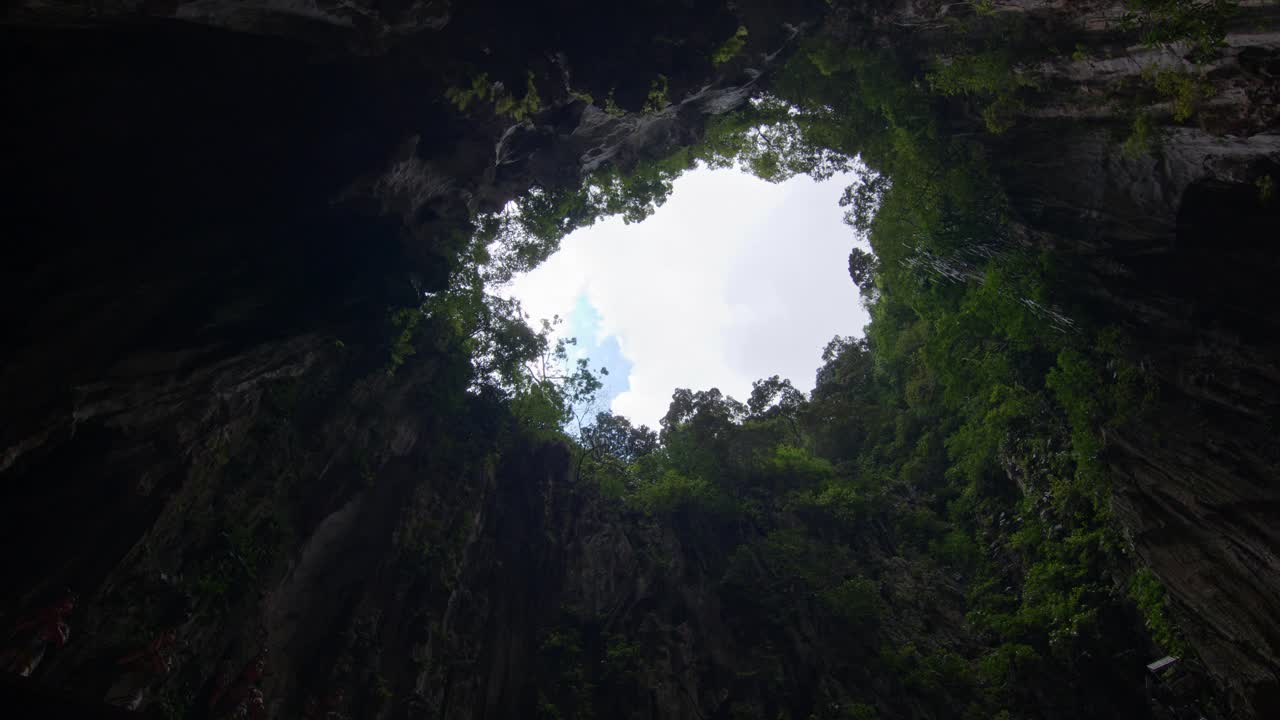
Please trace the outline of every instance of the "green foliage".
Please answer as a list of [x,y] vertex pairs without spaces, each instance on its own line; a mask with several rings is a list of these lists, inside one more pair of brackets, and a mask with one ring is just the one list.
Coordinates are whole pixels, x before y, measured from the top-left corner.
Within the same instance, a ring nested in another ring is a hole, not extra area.
[[973,538],[963,530],[955,527],[930,545],[930,554],[946,565],[963,570],[967,570],[977,567],[981,560],[981,553]]
[[1006,643],[1001,645],[982,659],[980,665],[982,676],[988,684],[996,686],[1015,684],[1020,677],[1024,675],[1025,669],[1028,665],[1037,662],[1040,658],[1035,649],[1027,645],[1014,643]]
[[941,537],[945,531],[945,525],[933,510],[925,506],[901,510],[895,517],[896,525],[895,530],[905,543],[921,547],[927,546],[932,542]]
[[1129,158],[1136,158],[1151,153],[1156,147],[1158,143],[1157,131],[1153,119],[1149,113],[1143,112],[1135,116],[1132,124],[1131,131],[1122,144],[1122,154]]
[[539,700],[535,715],[544,720],[588,720],[593,717],[592,694],[595,687],[584,663],[584,651],[581,635],[577,629],[568,626],[554,628],[543,637],[539,647]]
[[[1007,707],[1018,704],[1019,695],[1026,695],[1026,688],[1036,686],[1044,682],[1041,675],[1045,661],[1036,649],[1026,644],[1007,642],[1000,645],[980,659],[976,671],[976,680],[983,688],[989,706]],[[1009,720],[1009,710],[1003,710],[994,717]]]
[[[614,509],[675,535],[687,566],[720,575],[720,603],[772,691],[798,687],[781,658],[797,624],[844,633],[838,646],[815,648],[832,667],[866,666],[864,653],[905,632],[902,609],[881,601],[880,588],[905,573],[964,585],[972,642],[885,649],[869,680],[909,698],[893,712],[971,717],[1020,717],[1038,707],[1062,707],[1063,715],[1100,713],[1080,705],[1082,668],[1103,677],[1141,638],[1119,620],[1133,613],[1115,578],[1123,564],[1111,523],[1102,431],[1137,417],[1152,389],[1117,331],[1100,329],[1072,301],[1072,268],[1029,245],[1010,220],[1009,203],[986,158],[986,141],[950,131],[956,106],[980,107],[990,132],[1006,130],[1031,87],[1025,55],[987,40],[947,39],[946,60],[920,66],[886,49],[853,48],[821,33],[805,41],[772,80],[770,94],[708,122],[702,143],[624,170],[607,166],[569,186],[535,187],[502,212],[478,219],[476,237],[460,243],[450,288],[394,319],[393,369],[415,352],[470,360],[456,369],[473,393],[500,400],[505,425],[521,437],[570,441],[578,474],[618,503]],[[827,347],[810,397],[779,376],[758,380],[745,404],[716,390],[675,390],[659,434],[607,413],[584,412],[600,385],[598,373],[573,357],[548,324],[532,329],[518,306],[487,291],[550,257],[565,234],[611,215],[640,222],[664,202],[677,176],[697,165],[740,168],[775,183],[802,173],[819,179],[853,169],[856,178],[841,200],[849,226],[867,244],[850,254],[849,270],[872,317],[865,339],[837,338]],[[640,647],[624,638],[556,630],[542,642],[539,715],[558,718],[589,717],[594,689],[641,671]],[[1195,75],[1155,74],[1151,85],[1187,119],[1208,92]],[[870,717],[878,711],[834,694],[813,706],[832,716]],[[501,104],[487,80],[452,95],[462,109],[478,100]],[[670,103],[667,78],[658,76],[643,109],[656,113]],[[719,64],[741,53],[747,34],[742,29],[712,57]],[[1134,597],[1145,610],[1162,606],[1145,580],[1134,582]],[[1140,115],[1133,147],[1148,150],[1155,125]],[[1162,643],[1172,626],[1148,619],[1148,629]],[[672,567],[667,546],[641,551]],[[936,600],[921,596],[906,602],[927,612]],[[981,4],[969,20],[994,26]]]
[[874,500],[868,497],[864,491],[846,484],[831,484],[819,490],[804,490],[792,495],[787,508],[817,522],[828,520],[841,527],[852,527],[869,516],[874,506]]
[[1087,462],[1096,461],[1102,450],[1100,440],[1096,432],[1104,411],[1104,396],[1098,391],[1104,387],[1097,366],[1083,353],[1074,349],[1065,349],[1059,354],[1057,366],[1050,371],[1045,382],[1066,411],[1069,422],[1073,430],[1073,447],[1079,460]]
[[684,510],[695,511],[713,511],[722,505],[722,500],[711,485],[705,479],[686,476],[674,470],[667,470],[654,481],[640,484],[630,498],[636,505],[647,513],[657,515],[667,515]]
[[380,707],[384,705],[393,698],[393,693],[385,677],[379,673],[375,673],[372,682],[372,695],[377,706]]
[[641,475],[652,477],[655,473],[642,471],[641,466],[648,464],[658,445],[657,435],[645,425],[633,426],[627,418],[607,413],[597,413],[594,423],[581,429],[579,439],[582,449],[579,472],[585,477],[594,480],[604,496],[614,500],[623,500],[629,491],[635,488]]
[[996,472],[1002,445],[1016,423],[1024,419],[1035,410],[1036,397],[1020,386],[997,385],[989,390],[985,397],[976,398],[969,402],[972,412],[956,432],[947,439],[947,448],[954,463],[949,472],[969,483],[979,484],[991,473]]
[[820,596],[822,600],[831,612],[851,626],[862,627],[872,624],[879,618],[881,611],[879,588],[875,582],[866,578],[851,578],[833,588],[823,591]]
[[1268,174],[1262,176],[1255,181],[1255,185],[1258,189],[1259,202],[1264,205],[1270,204],[1276,198],[1276,183],[1274,177]]
[[974,96],[984,99],[985,105],[982,114],[987,128],[990,132],[999,134],[1013,125],[1013,117],[1023,104],[1016,96],[1021,89],[1034,85],[1015,66],[1006,52],[986,51],[979,53],[958,55],[939,63],[935,69],[927,75],[928,82],[934,90],[945,96]]
[[898,648],[881,648],[880,662],[897,676],[908,694],[936,708],[941,715],[944,709],[954,712],[955,697],[968,695],[972,684],[972,673],[966,660],[955,652],[939,649],[921,651],[915,643],[908,643]]
[[652,82],[642,110],[645,114],[659,112],[671,104],[669,93],[669,81],[666,75],[659,74],[657,78]]
[[1090,495],[1093,506],[1101,516],[1107,515],[1107,489],[1100,460],[1102,452],[1101,431],[1107,426],[1119,426],[1140,416],[1149,405],[1155,393],[1153,382],[1126,354],[1125,344],[1118,330],[1110,328],[1097,333],[1093,347],[1088,349],[1065,349],[1059,354],[1056,365],[1046,376],[1046,385],[1065,412],[1071,431],[1072,446],[1082,490]]
[[[837,339],[827,350],[813,394],[776,418],[765,418],[754,398],[743,413],[720,397],[679,391],[664,422],[662,457],[736,499],[739,511],[753,526],[771,528],[764,542],[744,544],[733,554],[725,583],[774,613],[784,606],[789,582],[813,589],[832,615],[866,619],[874,585],[846,567],[826,538],[853,533],[872,516],[887,520],[899,547],[915,548],[931,560],[973,577],[968,619],[991,646],[972,660],[949,650],[893,652],[885,661],[913,695],[944,708],[964,707],[966,717],[987,717],[1045,700],[1029,696],[1025,683],[1066,703],[1064,689],[1046,687],[1045,678],[1067,676],[1079,665],[1117,656],[1133,636],[1109,623],[1125,614],[1111,574],[1122,564],[1110,524],[1109,489],[1101,462],[1103,429],[1132,420],[1146,403],[1151,388],[1115,330],[1101,331],[1060,309],[1070,278],[1050,258],[1024,250],[1007,234],[1007,202],[983,160],[982,148],[940,131],[931,95],[974,97],[988,104],[988,128],[998,132],[1030,85],[1007,52],[980,49],[958,53],[920,78],[882,54],[844,48],[819,38],[798,53],[773,85],[777,96],[712,122],[697,157],[716,167],[740,166],[770,180],[805,172],[819,178],[858,155],[857,180],[844,195],[849,224],[868,238],[873,253],[852,256],[849,269],[873,315],[865,343]],[[1182,77],[1161,78],[1159,91],[1189,107],[1201,92]],[[1004,558],[1017,572],[998,570],[988,556]],[[799,434],[788,434],[783,417],[798,418]]]
[[811,141],[806,130],[813,124],[808,116],[795,114],[787,103],[771,98],[764,98],[754,102],[745,110],[720,116],[709,121],[703,141],[694,151],[694,158],[712,168],[737,167],[767,181],[780,182],[800,174],[810,175],[816,179],[824,179],[852,167],[849,156]]
[[502,212],[480,218],[472,252],[480,266],[483,281],[490,285],[504,285],[514,277],[535,268],[558,250],[561,238],[578,229],[590,226],[604,217],[621,216],[627,224],[639,222],[649,217],[670,195],[674,180],[694,165],[695,160],[687,150],[680,150],[663,159],[642,161],[626,173],[609,165],[587,177],[578,186],[554,188],[533,187]]
[[718,65],[724,64],[738,55],[744,47],[748,36],[748,29],[744,26],[739,26],[733,35],[714,51],[711,58],[713,64]]
[[269,520],[252,528],[242,525],[235,525],[228,531],[221,532],[196,569],[188,574],[194,577],[189,591],[202,603],[206,603],[223,612],[248,592],[260,573],[273,558],[279,539],[279,526],[275,521]]
[[766,473],[776,480],[779,486],[811,488],[827,484],[834,476],[835,470],[829,461],[812,455],[808,450],[788,445],[777,445],[765,461]]
[[570,361],[569,348],[576,344],[576,338],[559,338],[553,344],[550,339],[561,319],[557,317],[550,321],[542,320],[542,330],[537,335],[537,354],[526,359],[523,367],[509,386],[513,394],[511,408],[513,417],[517,423],[530,437],[542,439],[560,438],[568,425],[579,423],[593,412],[595,395],[603,386],[600,376],[607,375],[607,369],[600,368],[599,373],[592,371],[587,357]]
[[464,112],[471,106],[473,102],[487,100],[491,98],[494,92],[487,74],[478,74],[473,76],[469,85],[465,87],[452,87],[447,89],[445,93],[447,99],[460,111]]
[[1127,4],[1130,9],[1124,18],[1124,25],[1139,32],[1144,43],[1153,46],[1175,43],[1190,43],[1193,58],[1199,61],[1207,60],[1225,46],[1225,37],[1228,23],[1238,9],[1238,3],[1234,0],[1128,0]]
[[850,720],[878,720],[880,716],[874,707],[865,703],[858,702],[850,704],[846,711],[846,717]]
[[635,672],[639,667],[642,659],[640,648],[636,642],[628,640],[624,635],[608,635],[605,651],[606,674],[621,678]]
[[627,113],[618,105],[614,96],[614,91],[611,90],[604,102],[603,108],[606,113],[607,114],[613,117],[621,117]]
[[1013,91],[1025,84],[1019,77],[1007,54],[988,51],[980,53],[960,55],[945,60],[926,76],[932,88],[941,94],[949,96],[975,94],[986,94],[995,95]]
[[390,342],[389,359],[385,372],[391,377],[417,350],[413,343],[414,335],[423,317],[422,313],[416,308],[400,308],[388,310],[388,323],[394,331]]
[[1213,85],[1201,75],[1185,70],[1161,70],[1159,71],[1144,71],[1143,76],[1151,82],[1159,94],[1171,102],[1173,118],[1178,122],[1183,122],[1196,115],[1200,107],[1213,93]]
[[458,111],[465,112],[476,102],[489,102],[493,104],[493,112],[500,116],[520,121],[542,110],[542,102],[535,85],[535,78],[533,72],[529,71],[526,76],[526,85],[524,95],[518,99],[499,82],[490,81],[488,75],[483,73],[473,76],[470,84],[464,87],[451,87],[445,91],[446,98]]
[[1164,586],[1149,568],[1142,568],[1132,576],[1129,587],[1129,595],[1137,605],[1143,616],[1148,630],[1153,638],[1166,652],[1176,655],[1185,655],[1188,649],[1185,640],[1171,620]]
[[495,101],[495,112],[500,115],[506,116],[518,121],[522,120],[538,112],[542,107],[542,102],[535,85],[533,72],[528,72],[526,79],[526,87],[523,95],[518,101],[508,93],[500,97]]

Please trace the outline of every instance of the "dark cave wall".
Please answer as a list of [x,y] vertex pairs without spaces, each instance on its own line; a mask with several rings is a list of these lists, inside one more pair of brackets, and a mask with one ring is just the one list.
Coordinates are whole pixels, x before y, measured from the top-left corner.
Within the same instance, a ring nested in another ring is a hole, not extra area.
[[[418,292],[443,286],[457,242],[473,211],[497,209],[532,185],[557,188],[608,161],[625,167],[695,139],[705,113],[725,111],[744,101],[757,73],[713,69],[706,57],[695,63],[651,39],[658,26],[672,18],[710,33],[733,20],[718,3],[646,7],[628,13],[584,3],[561,3],[513,12],[482,4],[471,4],[373,51],[354,53],[341,37],[315,36],[269,20],[288,11],[268,5],[252,11],[204,4],[194,18],[176,6],[19,6],[0,27],[6,59],[3,92],[13,100],[0,143],[13,184],[0,205],[12,242],[0,296],[0,313],[11,350],[0,375],[9,409],[23,420],[0,429],[6,466],[49,433],[66,435],[74,389],[115,373],[143,373],[161,361],[145,355],[181,349],[188,367],[199,364],[192,352],[229,355],[293,335],[315,332],[360,337],[390,305],[412,304]],[[536,118],[519,123],[480,112],[463,117],[444,100],[445,91],[483,72],[517,87],[532,72],[547,109]],[[668,73],[675,104],[662,112],[614,117],[569,96],[570,88],[603,97],[617,89],[619,104],[637,109],[657,74]],[[719,41],[700,36],[679,45],[683,54],[699,54]],[[410,3],[402,13],[417,17],[438,5]]]
[[[1008,131],[984,138],[1010,201],[1015,242],[1052,253],[1056,263],[1072,267],[1075,292],[1058,300],[1073,314],[1120,328],[1132,344],[1129,351],[1155,389],[1155,400],[1127,425],[1107,430],[1105,462],[1111,470],[1115,514],[1136,555],[1164,581],[1189,641],[1229,698],[1230,712],[1240,717],[1268,717],[1280,711],[1280,655],[1276,653],[1280,611],[1280,505],[1280,445],[1275,438],[1280,412],[1280,331],[1275,312],[1280,258],[1272,240],[1280,227],[1280,206],[1264,189],[1280,172],[1279,39],[1275,4],[1248,4],[1229,19],[1223,47],[1204,66],[1193,67],[1187,43],[1147,48],[1117,20],[1127,9],[1115,2],[1079,3],[1067,8],[1039,2],[1001,3],[1002,11],[1019,17],[1019,37],[1041,41],[1040,60],[1029,67],[1036,83]],[[1151,72],[1203,72],[1213,86],[1188,118],[1176,118],[1170,97],[1151,92]],[[946,112],[955,132],[980,132],[979,107],[954,99]],[[1150,149],[1135,154],[1121,149],[1139,114],[1150,118],[1156,129]],[[892,19],[918,22],[925,6],[901,4]]]
[[1137,281],[1150,284],[1160,302],[1143,327],[1153,373],[1160,379],[1161,396],[1147,421],[1114,437],[1117,509],[1141,557],[1164,578],[1183,617],[1185,632],[1221,681],[1262,718],[1280,711],[1280,617],[1275,602],[1280,566],[1280,444],[1275,441],[1280,412],[1280,377],[1275,360],[1280,350],[1280,325],[1276,322],[1278,256],[1266,240],[1280,227],[1280,211],[1259,202],[1256,184],[1207,181],[1192,186],[1183,194],[1174,246],[1166,255],[1134,264]]
[[[0,23],[5,64],[0,89],[11,101],[0,143],[12,189],[0,202],[9,242],[0,299],[6,351],[0,364],[2,500],[0,537],[13,552],[1,561],[0,620],[9,625],[70,586],[82,596],[72,623],[73,641],[42,663],[37,680],[91,702],[107,695],[121,659],[170,629],[182,646],[173,671],[146,699],[146,708],[212,717],[209,699],[264,649],[269,673],[261,685],[274,717],[333,711],[356,717],[508,717],[531,706],[540,616],[556,603],[561,546],[547,542],[541,506],[565,471],[555,458],[514,454],[497,470],[477,454],[498,432],[492,427],[460,427],[450,412],[484,418],[486,409],[457,409],[444,389],[456,374],[427,352],[392,379],[386,377],[387,312],[446,282],[457,239],[476,210],[495,209],[532,185],[556,187],[607,161],[625,166],[696,139],[705,113],[724,112],[745,101],[759,72],[712,68],[707,56],[739,22],[718,3],[634,9],[566,3],[510,12],[482,3],[376,35],[271,11],[204,5],[210,16],[192,19],[187,6],[19,6]],[[444,100],[444,90],[482,71],[513,84],[533,72],[546,109],[520,123],[480,111],[463,117]],[[673,105],[662,112],[613,116],[569,96],[571,86],[638,108],[657,73],[669,73]],[[650,41],[674,17],[707,33],[679,49]],[[763,22],[802,15],[791,6],[763,12]],[[761,31],[759,42],[787,43],[791,34]],[[605,46],[620,52],[612,65],[595,60]]]
[[[244,33],[154,17],[150,5],[107,23],[121,7],[105,5],[82,17],[25,8],[15,16],[24,22],[0,26],[6,59],[3,92],[13,100],[1,146],[13,184],[0,203],[11,241],[0,293],[0,310],[8,351],[0,371],[0,386],[11,421],[0,428],[0,469],[71,438],[80,425],[131,400],[111,397],[112,390],[199,372],[307,335],[323,335],[366,346],[382,342],[385,308],[415,303],[419,292],[442,287],[472,211],[497,208],[532,185],[576,184],[583,171],[608,160],[624,166],[695,138],[704,112],[723,112],[744,101],[752,77],[718,77],[706,66],[672,77],[674,99],[680,86],[698,88],[664,112],[613,117],[568,96],[564,75],[591,58],[599,38],[562,33],[541,40],[565,45],[556,67],[545,66],[544,47],[508,47],[510,35],[526,36],[527,12],[498,23],[479,6],[378,54],[353,54],[339,41],[286,32],[275,25]],[[454,59],[476,54],[482,45],[494,46],[493,75],[536,69],[547,108],[538,118],[518,123],[482,113],[463,118],[442,99],[448,86],[481,70]],[[657,70],[672,61],[663,52],[630,55],[629,73],[614,79],[621,88],[647,88]],[[636,18],[615,12],[600,30],[622,45],[651,31],[655,15],[637,11]],[[547,8],[538,23],[551,24],[579,9],[572,4]]]
[[1280,571],[1280,484],[1280,446],[1274,433],[1280,414],[1280,329],[1273,311],[1278,299],[1275,280],[1280,261],[1270,240],[1280,226],[1276,204],[1262,198],[1259,181],[1277,172],[1280,150],[1274,133],[1274,106],[1255,108],[1254,134],[1216,139],[1193,127],[1168,130],[1155,157],[1129,158],[1115,152],[1116,127],[1100,121],[1010,131],[1001,153],[1019,160],[1004,170],[1025,242],[1052,249],[1077,264],[1084,279],[1074,300],[1080,312],[1121,328],[1132,343],[1130,353],[1155,387],[1155,400],[1127,425],[1107,431],[1105,460],[1111,470],[1115,514],[1138,556],[1165,582],[1189,641],[1230,696],[1233,713],[1264,718],[1279,710],[1280,662],[1276,637]]

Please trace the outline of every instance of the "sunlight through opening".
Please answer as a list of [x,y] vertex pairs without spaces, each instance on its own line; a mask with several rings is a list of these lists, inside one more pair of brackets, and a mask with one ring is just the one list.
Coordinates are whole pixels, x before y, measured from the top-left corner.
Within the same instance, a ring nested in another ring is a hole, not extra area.
[[805,393],[812,388],[823,348],[835,335],[860,335],[869,319],[847,270],[847,258],[857,236],[843,221],[838,201],[853,175],[838,175],[821,183],[803,175],[775,185],[736,170],[699,169],[677,178],[670,199],[647,220],[628,226],[617,216],[565,236],[558,252],[536,269],[517,278],[501,293],[519,299],[532,320],[561,316],[560,335],[579,339],[572,352],[609,371],[595,406],[656,428],[676,388],[705,389],[716,387],[729,395],[745,400],[754,380],[780,374]]

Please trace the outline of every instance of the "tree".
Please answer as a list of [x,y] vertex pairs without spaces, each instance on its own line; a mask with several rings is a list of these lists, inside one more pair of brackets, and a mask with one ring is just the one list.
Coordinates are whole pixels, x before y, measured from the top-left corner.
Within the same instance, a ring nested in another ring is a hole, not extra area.
[[863,297],[869,300],[874,299],[875,289],[875,281],[874,276],[877,270],[877,262],[875,256],[855,246],[851,250],[848,260],[848,268],[851,279],[858,288]]
[[644,425],[635,426],[625,417],[606,412],[597,414],[594,424],[583,430],[582,443],[590,450],[625,463],[632,463],[658,449],[658,434]]
[[668,411],[661,421],[663,439],[681,430],[686,430],[699,440],[713,440],[745,416],[747,409],[743,404],[715,388],[705,391],[694,392],[683,388],[675,390]]
[[780,415],[794,416],[805,401],[804,394],[795,389],[790,380],[775,375],[767,379],[755,381],[747,405],[751,418],[756,419],[768,418]]

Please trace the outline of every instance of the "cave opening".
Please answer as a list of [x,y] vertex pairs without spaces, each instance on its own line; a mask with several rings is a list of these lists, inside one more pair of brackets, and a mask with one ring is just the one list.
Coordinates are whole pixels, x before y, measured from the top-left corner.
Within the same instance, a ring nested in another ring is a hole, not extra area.
[[864,242],[843,220],[838,198],[854,177],[846,172],[819,182],[805,175],[774,184],[737,170],[697,168],[676,179],[670,199],[649,218],[631,225],[616,216],[569,234],[552,257],[499,291],[520,301],[532,321],[559,316],[558,335],[578,340],[570,355],[610,371],[590,409],[615,412],[656,428],[676,388],[719,388],[728,395],[745,399],[754,380],[780,374],[802,391],[811,390],[822,349],[834,336],[860,336],[869,318],[846,268],[850,247]]

